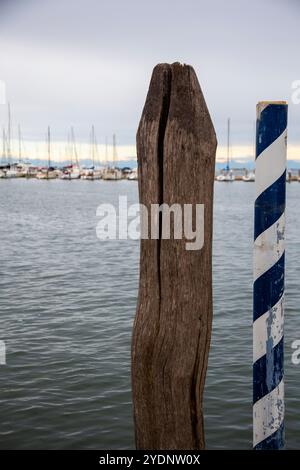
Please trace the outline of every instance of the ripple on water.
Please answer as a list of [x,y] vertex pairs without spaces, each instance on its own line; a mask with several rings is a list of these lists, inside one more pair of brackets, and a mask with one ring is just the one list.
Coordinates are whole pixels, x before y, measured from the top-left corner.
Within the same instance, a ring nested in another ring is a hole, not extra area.
[[[99,449],[132,448],[134,444],[130,382],[130,339],[137,294],[139,245],[136,241],[100,242],[95,235],[97,205],[103,202],[117,202],[118,193],[127,195],[130,202],[137,201],[137,185],[132,183],[86,182],[85,183],[21,181],[0,182],[1,265],[0,280],[1,334],[7,345],[7,366],[1,368],[0,385],[0,448]],[[252,239],[254,186],[241,184],[225,185],[218,184],[215,189],[214,236],[214,315],[212,340],[204,401],[207,448],[250,448],[252,439],[251,376],[252,341]],[[300,185],[288,185],[287,225],[286,324],[286,422],[288,448],[297,448],[300,439],[298,395],[300,366],[291,365],[292,341],[300,338],[299,299],[299,266],[297,262],[300,245],[297,210]]]

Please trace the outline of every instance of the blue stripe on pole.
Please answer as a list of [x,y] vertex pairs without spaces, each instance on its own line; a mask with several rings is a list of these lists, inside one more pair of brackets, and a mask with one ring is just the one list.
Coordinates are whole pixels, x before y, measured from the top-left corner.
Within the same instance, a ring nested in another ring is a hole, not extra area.
[[287,106],[283,104],[281,105],[268,105],[261,113],[260,118],[257,122],[256,127],[256,158],[270,145],[280,136],[287,126]]
[[259,317],[268,311],[279,301],[282,296],[284,292],[284,279],[285,257],[285,253],[283,253],[279,260],[267,271],[254,281],[254,285],[253,308],[253,321],[257,320]]
[[260,234],[266,230],[276,222],[283,213],[285,209],[286,187],[286,170],[271,186],[270,186],[262,193],[258,197],[255,202],[255,216],[254,239],[256,239]]
[[[284,447],[284,387],[283,383],[284,371],[284,345],[282,331],[278,343],[274,345],[272,329],[274,319],[272,309],[278,302],[284,294],[284,263],[285,259],[284,252],[278,261],[254,281],[253,316],[254,323],[263,314],[268,313],[266,322],[259,322],[254,330],[254,345],[259,345],[259,341],[266,341],[265,347],[266,353],[253,364],[253,396],[254,412],[253,416],[255,449],[279,449]],[[257,176],[257,186],[258,196],[255,202],[254,240],[263,233],[263,241],[267,244],[261,246],[263,253],[267,253],[268,243],[275,243],[267,230],[284,214],[285,206],[285,200],[286,170],[275,182],[266,177],[267,166],[271,164],[273,150],[274,152],[274,162],[279,162],[280,173],[286,165],[286,152],[279,137],[285,132],[287,125],[287,105],[282,102],[260,102],[257,107],[257,116],[256,157],[261,164],[256,166],[259,172]],[[262,266],[260,259],[260,250],[254,250],[255,266]],[[259,195],[264,178],[268,187]]]
[[278,448],[282,449],[285,445],[285,440],[284,423],[282,423],[278,430],[275,432],[270,436],[255,446],[255,450],[266,450],[264,449],[273,450],[278,450]]
[[263,397],[275,389],[281,381],[283,377],[283,371],[284,349],[283,336],[279,343],[273,348],[272,339],[270,339],[270,343],[267,347],[267,354],[263,356],[253,364],[253,403],[255,403]]

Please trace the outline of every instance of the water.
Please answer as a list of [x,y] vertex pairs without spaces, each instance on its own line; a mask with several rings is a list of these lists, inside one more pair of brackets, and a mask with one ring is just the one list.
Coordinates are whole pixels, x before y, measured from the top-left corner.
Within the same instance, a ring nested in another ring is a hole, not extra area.
[[[96,207],[103,202],[117,202],[118,194],[127,195],[129,203],[137,201],[137,182],[117,182],[5,180],[0,182],[0,221],[1,233],[0,256],[0,302],[1,322],[0,339],[5,340],[7,351],[7,366],[0,366],[0,449],[115,449],[134,448],[134,440],[130,385],[130,338],[137,297],[139,245],[138,241],[99,241],[96,237]],[[252,238],[254,185],[242,183],[227,184],[215,183],[214,264],[214,311],[213,332],[204,404],[207,447],[213,449],[251,449],[252,433],[251,382],[252,328]],[[297,402],[300,367],[291,363],[292,341],[300,338],[300,322],[298,307],[300,298],[298,256],[300,250],[298,208],[300,184],[288,184],[286,307],[286,423],[288,448],[297,448],[300,437],[300,408]]]

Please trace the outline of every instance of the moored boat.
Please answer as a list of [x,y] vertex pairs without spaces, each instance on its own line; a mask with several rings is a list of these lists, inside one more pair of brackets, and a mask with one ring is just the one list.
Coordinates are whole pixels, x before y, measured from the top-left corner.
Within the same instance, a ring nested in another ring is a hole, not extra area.
[[127,178],[128,180],[133,181],[138,179],[138,173],[137,168],[134,168],[129,174]]
[[220,182],[231,182],[235,181],[235,176],[233,172],[230,168],[230,154],[231,150],[230,137],[230,118],[228,118],[227,125],[227,164],[225,168],[220,175],[217,176],[216,180]]
[[109,168],[111,167],[107,168],[103,171],[102,179],[105,180],[109,180],[114,181],[123,179],[122,178],[122,171],[117,168]]
[[242,177],[242,181],[247,182],[254,182],[255,180],[255,176],[254,172],[250,171],[246,171],[244,175]]

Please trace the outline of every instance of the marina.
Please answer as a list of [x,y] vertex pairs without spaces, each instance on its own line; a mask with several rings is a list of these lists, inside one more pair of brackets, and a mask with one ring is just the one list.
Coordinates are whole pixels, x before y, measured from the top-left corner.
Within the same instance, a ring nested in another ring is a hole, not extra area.
[[34,166],[29,163],[14,163],[0,166],[0,179],[24,179],[51,180],[58,179],[68,181],[78,180],[93,181],[102,179],[105,181],[116,181],[124,179],[131,181],[137,180],[137,169],[135,168],[131,169],[114,167],[88,167],[71,165],[64,167],[42,167]]
[[[7,126],[3,126],[2,133],[2,157],[0,161],[0,180],[16,178],[30,179],[34,178],[40,181],[58,180],[72,181],[76,180],[95,181],[101,180],[108,181],[118,181],[123,180],[136,181],[138,177],[137,161],[132,158],[130,167],[122,165],[122,158],[118,157],[116,135],[112,135],[112,154],[109,162],[108,159],[107,138],[105,144],[105,159],[100,158],[94,124],[91,128],[89,143],[89,155],[80,155],[76,141],[74,127],[71,127],[67,137],[67,144],[65,149],[64,164],[57,164],[58,156],[54,154],[52,147],[51,129],[48,125],[45,142],[45,164],[41,165],[30,163],[30,157],[24,153],[23,139],[20,124],[17,129],[18,139],[18,150],[12,149],[11,109],[9,102],[7,109],[8,122]],[[254,155],[255,150],[253,150],[253,164],[251,168],[247,167],[238,168],[232,167],[231,124],[230,118],[227,118],[227,157],[223,168],[215,170],[215,181],[224,183],[243,182],[255,182]],[[287,168],[286,182],[300,182],[300,170],[295,168]]]
[[[7,179],[20,179],[54,180],[56,179],[70,181],[77,180],[94,181],[98,180],[111,181],[117,181],[121,180],[136,181],[138,178],[138,171],[136,167],[131,168],[125,167],[100,166],[90,167],[75,165],[70,165],[62,167],[35,166],[28,163],[15,163],[11,164],[4,164],[0,165],[0,180]],[[219,183],[222,182],[255,182],[255,170],[250,170],[247,168],[232,168],[228,171],[226,170],[227,166],[224,170],[216,170],[215,180]],[[300,170],[291,168],[287,170],[286,179],[287,183],[296,182],[300,182]]]
[[[68,135],[65,153],[65,161],[69,162],[61,165],[53,164],[57,159],[57,155],[53,155],[50,126],[48,125],[45,144],[45,153],[47,156],[47,164],[40,165],[31,163],[27,155],[23,155],[23,142],[20,125],[18,125],[18,156],[12,148],[11,131],[11,110],[10,103],[8,103],[8,122],[7,127],[3,126],[2,133],[2,157],[0,163],[0,179],[22,178],[42,180],[50,180],[59,179],[68,181],[77,180],[84,180],[93,181],[102,179],[112,181],[117,181],[122,179],[137,180],[137,169],[133,164],[132,168],[127,167],[119,168],[118,163],[116,136],[113,133],[112,162],[107,162],[108,155],[106,142],[106,162],[102,162],[99,156],[98,148],[94,125],[92,125],[89,146],[90,155],[86,158],[80,156],[78,150],[76,141],[74,128],[72,126]],[[82,164],[82,160],[90,160],[90,165]]]

